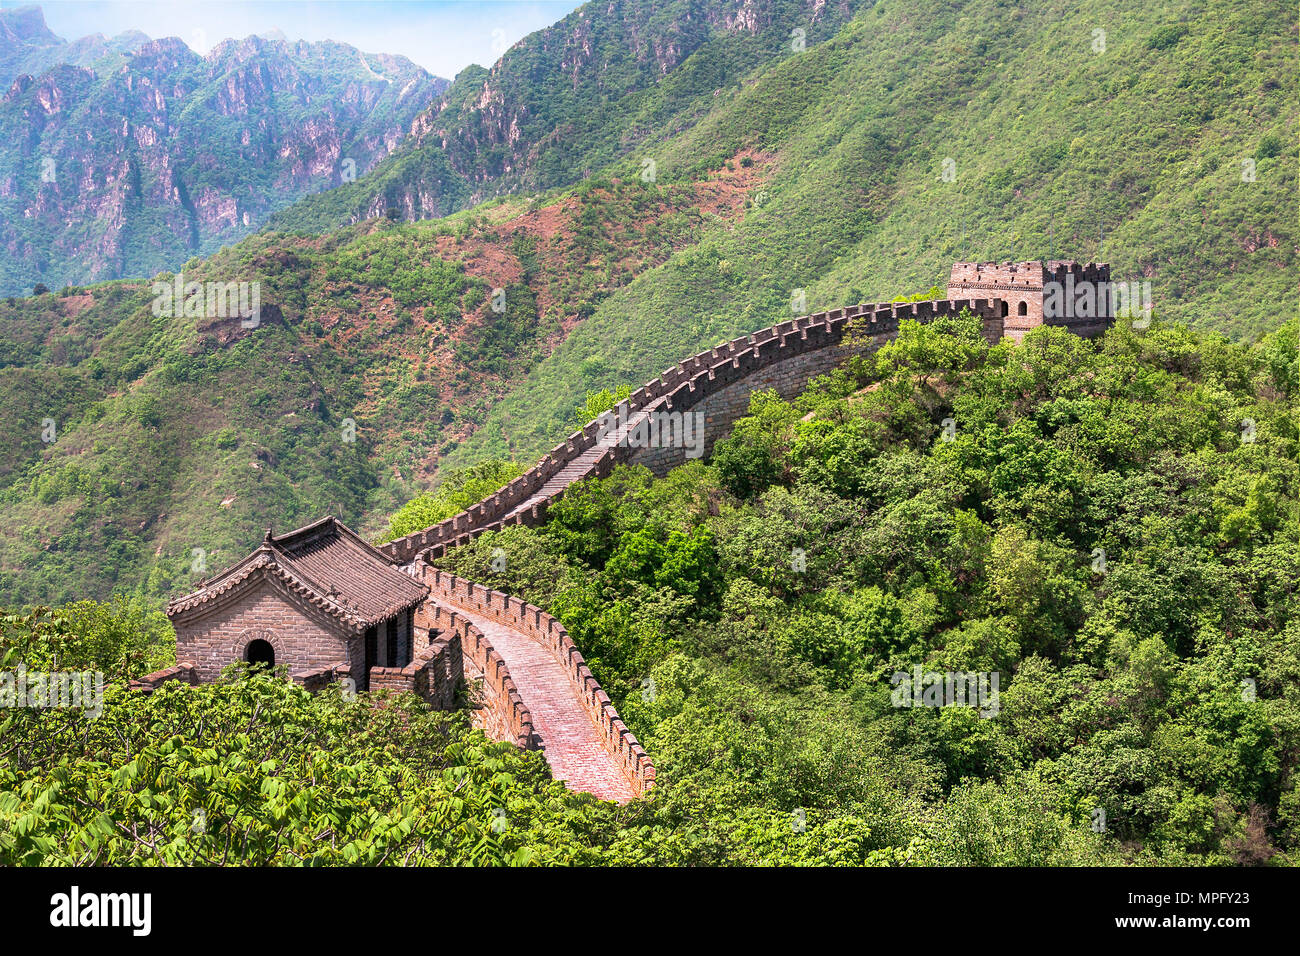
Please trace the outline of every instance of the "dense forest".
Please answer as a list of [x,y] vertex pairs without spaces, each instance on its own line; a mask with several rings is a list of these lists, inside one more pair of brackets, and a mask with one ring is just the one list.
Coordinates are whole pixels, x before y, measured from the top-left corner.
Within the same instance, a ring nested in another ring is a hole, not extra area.
[[[0,863],[481,863],[994,865],[1295,863],[1300,849],[1300,628],[1297,623],[1299,322],[1293,318],[1251,346],[1158,320],[1146,331],[1122,322],[1096,342],[1050,327],[990,347],[971,316],[905,324],[896,340],[817,381],[792,402],[763,391],[715,454],[657,479],[635,467],[571,488],[541,526],[488,534],[440,559],[442,566],[540,605],[561,618],[660,773],[650,796],[619,808],[553,783],[541,755],[490,742],[460,712],[430,713],[414,698],[308,692],[262,673],[232,672],[224,683],[130,695],[122,683],[172,660],[174,641],[165,617],[134,597],[12,612],[0,622],[5,667],[103,668],[110,676],[102,717],[27,708],[0,716]],[[899,677],[922,671],[996,676],[997,695],[976,708],[899,695]],[[465,476],[425,509],[455,507],[454,490],[509,478],[513,464],[499,461]]]

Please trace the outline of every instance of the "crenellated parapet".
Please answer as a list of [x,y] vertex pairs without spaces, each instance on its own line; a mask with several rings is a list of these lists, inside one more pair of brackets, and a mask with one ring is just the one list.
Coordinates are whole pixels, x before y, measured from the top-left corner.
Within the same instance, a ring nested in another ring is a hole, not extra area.
[[[747,413],[750,392],[773,387],[786,399],[800,392],[812,378],[830,371],[851,354],[871,351],[897,335],[902,320],[927,321],[967,309],[984,318],[986,335],[994,342],[1003,335],[999,302],[985,298],[963,298],[909,303],[863,304],[801,316],[704,350],[669,368],[633,392],[615,411],[592,421],[554,448],[526,473],[463,512],[434,526],[378,546],[393,562],[407,564],[423,553],[435,558],[483,533],[517,524],[535,526],[545,522],[546,510],[574,480],[607,476],[619,462],[644,464],[658,475],[688,459],[681,447],[640,448],[634,443],[638,418],[665,413],[699,412],[703,417],[705,455],[736,419]],[[610,426],[611,420],[626,423],[620,428]]]
[[463,614],[442,602],[428,601],[423,609],[432,630],[439,631],[456,644],[458,669],[449,677],[480,679],[482,692],[476,724],[494,739],[512,742],[523,749],[538,749],[540,744],[530,709],[523,700],[504,660],[481,630]]
[[653,784],[656,771],[647,753],[624,723],[610,699],[592,673],[564,626],[550,614],[519,599],[425,564],[418,568],[419,577],[429,586],[431,620],[437,625],[450,627],[462,634],[467,660],[484,676],[486,709],[485,725],[497,721],[497,739],[517,739],[520,745],[544,750],[559,745],[535,734],[532,716],[519,696],[505,662],[491,648],[481,630],[470,623],[461,610],[493,622],[531,639],[557,662],[610,759],[617,766],[636,794],[645,793]]
[[1103,333],[1113,321],[1110,265],[1090,262],[1086,264],[1071,260],[1036,260],[1021,262],[958,262],[953,265],[947,288],[949,298],[976,296],[992,298],[999,302],[1005,335],[1019,341],[1030,329],[1045,325],[1061,325],[1082,336],[1091,337]]

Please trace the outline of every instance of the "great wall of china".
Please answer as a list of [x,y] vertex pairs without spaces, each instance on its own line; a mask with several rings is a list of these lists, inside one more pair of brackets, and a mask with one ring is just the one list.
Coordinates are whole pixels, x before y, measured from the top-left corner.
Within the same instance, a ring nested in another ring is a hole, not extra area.
[[967,308],[984,319],[987,337],[1001,338],[1001,313],[996,300],[972,299],[881,305],[860,305],[799,317],[727,342],[683,361],[632,393],[620,407],[621,427],[606,431],[598,418],[565,439],[528,472],[465,511],[438,524],[379,546],[395,563],[407,564],[421,557],[437,557],[487,531],[515,524],[535,525],[544,521],[547,508],[575,480],[608,475],[616,463],[642,464],[659,476],[686,460],[685,448],[636,448],[628,446],[628,433],[655,412],[699,411],[704,414],[706,455],[734,421],[747,413],[750,392],[774,387],[786,399],[801,392],[811,378],[833,369],[856,347],[844,341],[851,322],[868,350],[896,336],[901,320],[925,321]]
[[[548,508],[576,481],[609,475],[617,464],[644,465],[660,477],[687,459],[684,447],[633,447],[628,436],[653,414],[690,411],[703,414],[705,455],[748,409],[750,394],[759,389],[774,389],[786,399],[799,394],[811,379],[836,367],[852,352],[870,351],[895,337],[903,320],[926,321],[968,309],[983,319],[986,337],[995,342],[1004,334],[999,300],[969,299],[850,307],[798,317],[696,354],[633,392],[617,411],[615,428],[598,418],[568,437],[522,476],[460,514],[431,527],[380,546],[386,557],[429,585],[431,614],[417,620],[417,631],[452,627],[472,652],[465,655],[465,674],[483,678],[482,708],[477,722],[494,738],[542,749],[555,774],[572,788],[621,801],[643,793],[654,783],[653,762],[620,718],[561,624],[548,614],[511,597],[439,571],[429,562],[484,533],[513,525],[537,526],[545,521]],[[414,665],[402,685],[414,689]],[[549,699],[540,708],[529,706],[537,695]],[[533,648],[543,649],[542,655],[524,653]]]
[[[1020,338],[1034,325],[1059,324],[1091,337],[1110,325],[1110,313],[1063,320],[1043,311],[1043,282],[1073,272],[1088,280],[1108,278],[1107,266],[1050,263],[956,264],[946,300],[858,305],[795,318],[696,354],[636,390],[617,408],[572,434],[523,475],[466,510],[438,524],[371,549],[373,556],[424,584],[428,592],[402,636],[410,662],[402,667],[370,667],[368,673],[345,661],[300,668],[289,675],[309,689],[359,674],[365,688],[415,692],[436,708],[452,709],[463,678],[479,684],[474,720],[491,738],[542,751],[555,776],[572,789],[623,802],[645,793],[655,782],[654,762],[625,725],[562,624],[540,608],[437,569],[431,562],[482,534],[514,525],[537,526],[545,521],[548,509],[577,481],[609,475],[617,464],[643,465],[660,477],[692,455],[708,454],[735,421],[747,414],[752,392],[772,388],[787,400],[802,392],[812,378],[827,373],[851,354],[870,352],[897,336],[901,321],[927,321],[968,310],[981,319],[986,339]],[[698,446],[689,451],[682,442],[642,442],[648,423],[688,413],[703,427]],[[197,682],[196,665],[181,663],[137,683],[146,690],[169,678]],[[995,298],[965,298],[966,289],[994,292]]]

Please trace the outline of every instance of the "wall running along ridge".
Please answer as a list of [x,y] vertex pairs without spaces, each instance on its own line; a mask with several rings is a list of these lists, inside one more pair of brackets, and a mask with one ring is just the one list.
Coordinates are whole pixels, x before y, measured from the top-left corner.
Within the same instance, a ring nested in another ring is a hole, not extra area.
[[986,337],[993,343],[1003,337],[1002,306],[997,299],[957,299],[903,304],[861,305],[795,318],[692,356],[634,392],[619,408],[620,424],[612,430],[597,418],[572,435],[525,474],[463,512],[439,524],[380,546],[380,550],[430,587],[428,626],[455,626],[463,629],[467,663],[485,675],[482,726],[497,739],[529,740],[520,746],[545,746],[522,721],[521,710],[526,711],[505,664],[471,623],[455,618],[454,606],[486,617],[538,641],[562,665],[605,749],[639,794],[653,785],[655,771],[651,760],[622,721],[563,626],[539,608],[428,566],[429,561],[487,531],[514,524],[541,525],[549,507],[574,481],[609,475],[617,463],[642,464],[660,477],[686,460],[686,448],[629,447],[627,434],[650,415],[661,412],[696,412],[704,416],[704,454],[710,453],[717,440],[738,419],[747,414],[752,391],[773,388],[787,400],[801,392],[812,378],[829,372],[850,355],[869,352],[895,337],[903,320],[926,321],[968,309],[982,318]]
[[[416,612],[412,662],[404,668],[372,667],[369,677],[371,690],[413,691],[439,709],[453,708],[460,675],[483,679],[476,723],[495,739],[511,741],[526,749],[546,749],[505,661],[467,614],[496,623],[538,644],[559,665],[608,757],[638,795],[652,787],[656,771],[648,755],[625,725],[561,623],[539,608],[430,566],[431,560],[485,532],[516,524],[535,526],[544,523],[548,507],[576,480],[609,476],[617,463],[643,464],[659,477],[686,461],[686,447],[638,447],[628,436],[656,413],[691,413],[703,415],[705,456],[734,422],[748,413],[750,397],[755,390],[772,389],[788,400],[803,391],[812,378],[828,373],[851,355],[868,353],[896,337],[902,320],[928,321],[968,309],[982,319],[985,335],[993,344],[1014,331],[1003,317],[1007,290],[997,289],[999,298],[959,298],[904,304],[865,304],[799,317],[706,350],[670,368],[635,392],[618,407],[617,427],[608,427],[604,415],[570,436],[523,475],[465,511],[438,524],[379,546],[380,552],[430,587],[430,596]],[[301,668],[290,677],[310,690],[347,675],[345,663]],[[195,682],[205,666],[185,663],[140,681],[149,690],[168,679]]]
[[983,318],[986,335],[993,343],[1001,338],[1003,328],[998,299],[961,299],[884,305],[865,304],[803,316],[733,340],[689,358],[637,390],[620,407],[625,425],[602,437],[602,420],[594,420],[543,457],[537,465],[492,495],[438,524],[377,547],[396,563],[408,564],[421,555],[438,557],[484,532],[515,524],[541,525],[550,503],[558,499],[568,485],[583,478],[609,476],[616,463],[644,464],[659,476],[685,461],[685,448],[629,448],[626,435],[643,416],[658,412],[702,411],[705,416],[705,453],[710,452],[718,437],[747,412],[750,392],[773,387],[787,400],[800,392],[811,378],[828,372],[851,354],[870,352],[896,336],[901,320],[929,321],[937,316],[959,314],[964,307]]

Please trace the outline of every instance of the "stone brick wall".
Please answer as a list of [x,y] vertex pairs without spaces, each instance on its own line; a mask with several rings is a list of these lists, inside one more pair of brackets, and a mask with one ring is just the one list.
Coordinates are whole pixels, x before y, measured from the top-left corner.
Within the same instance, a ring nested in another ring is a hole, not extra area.
[[[992,343],[1042,323],[1042,282],[1065,275],[1060,268],[1035,270],[1008,263],[1006,269],[959,263],[954,267],[948,299],[929,302],[854,306],[793,319],[694,355],[635,391],[618,410],[625,425],[611,437],[600,419],[587,424],[505,488],[446,521],[383,546],[380,551],[430,586],[432,594],[410,622],[404,614],[399,620],[398,655],[413,654],[407,667],[376,667],[364,674],[364,634],[350,635],[292,593],[264,580],[252,597],[216,608],[178,626],[178,655],[194,662],[177,674],[144,679],[214,680],[229,661],[242,659],[248,642],[261,637],[275,647],[276,663],[288,665],[299,683],[313,685],[348,674],[361,687],[415,692],[440,709],[451,709],[462,676],[482,679],[482,705],[477,720],[491,736],[531,749],[539,746],[532,719],[503,660],[483,634],[456,607],[490,618],[539,642],[562,667],[606,749],[639,793],[653,785],[654,764],[620,718],[562,625],[539,608],[432,568],[417,557],[435,557],[481,533],[510,524],[538,525],[571,480],[608,475],[619,461],[643,464],[660,476],[686,460],[687,448],[630,448],[627,437],[630,424],[658,411],[703,416],[705,455],[748,410],[751,393],[770,388],[789,399],[855,352],[870,352],[896,336],[902,320],[926,321],[967,308],[983,318],[985,335]],[[1091,282],[1109,278],[1108,267],[1067,267]],[[1087,327],[1104,329],[1108,322],[1101,316]],[[386,642],[383,627],[377,643],[383,656]],[[1018,302],[1026,303],[1026,315],[1019,315]],[[994,296],[968,297],[983,291]]]
[[413,660],[414,649],[412,641],[411,614],[404,612],[397,617],[397,647],[398,661],[404,662]]
[[318,692],[329,685],[345,678],[350,678],[350,665],[344,660],[327,666],[304,668],[300,668],[290,672],[289,677],[296,684],[311,692]]
[[216,605],[213,609],[177,624],[177,658],[194,662],[199,681],[216,681],[225,665],[243,659],[247,644],[256,639],[267,640],[274,648],[276,665],[288,665],[290,670],[329,667],[341,660],[355,661],[351,676],[362,686],[361,639],[336,631],[337,623],[288,590],[264,579],[255,589],[241,596],[238,601]]
[[549,614],[514,597],[483,587],[425,564],[422,578],[430,588],[432,601],[462,607],[528,635],[544,647],[564,667],[570,682],[607,751],[615,760],[636,791],[643,793],[653,785],[656,771],[647,753],[621,719],[609,698],[593,675],[563,625]]
[[184,661],[172,666],[152,673],[129,683],[129,690],[138,691],[148,694],[165,682],[175,680],[191,685],[196,685],[199,681],[196,667],[192,662]]
[[596,444],[599,425],[593,422],[558,446],[534,467],[499,491],[461,513],[429,528],[378,546],[379,550],[397,563],[407,563],[417,554],[431,547],[443,545],[501,522],[508,513],[530,498],[564,467]]
[[[765,365],[739,380],[715,390],[684,411],[702,415],[704,434],[703,451],[705,456],[712,454],[716,442],[727,435],[735,421],[748,414],[751,395],[756,391],[774,389],[784,398],[789,399],[802,392],[812,378],[827,373],[841,363],[854,350],[841,346],[834,346],[795,355],[785,360]],[[624,460],[631,464],[646,466],[660,478],[687,461],[687,449],[680,447],[627,448]],[[660,404],[663,410],[679,410],[665,398]]]
[[[412,665],[417,668],[414,692],[425,700],[433,707],[440,710],[451,710],[455,708],[458,694],[464,682],[464,664],[462,636],[454,631],[441,632],[417,654]],[[520,733],[525,732],[521,726]]]
[[530,710],[523,701],[504,661],[481,631],[453,608],[443,606],[431,600],[424,603],[423,614],[430,627],[456,641],[455,657],[448,656],[446,660],[449,675],[453,673],[451,667],[459,667],[454,673],[468,681],[481,680],[481,698],[473,722],[491,738],[511,742],[525,749],[539,749]]
[[[773,335],[756,334],[752,347],[730,351],[713,364],[701,360],[698,373],[651,405],[647,411],[690,412],[704,415],[704,455],[711,454],[716,442],[727,435],[735,421],[747,415],[752,392],[771,388],[787,400],[802,392],[812,378],[829,373],[852,354],[869,354],[897,336],[901,320],[929,321],[936,316],[957,313],[965,306],[985,318],[986,335],[995,341],[1004,331],[993,304],[985,301],[938,301],[882,306],[860,306],[810,316],[773,328]],[[619,448],[620,459],[647,467],[660,477],[687,460],[686,448]]]
[[1111,322],[1108,294],[1096,317],[1079,318],[1057,314],[1045,307],[1044,288],[1049,283],[1076,285],[1090,283],[1099,288],[1110,281],[1109,265],[1052,260],[1045,263],[1041,261],[995,263],[960,262],[953,265],[947,288],[949,299],[973,297],[996,298],[1006,304],[1000,312],[1005,322],[1005,335],[1019,342],[1030,329],[1046,324],[1061,325],[1082,336],[1089,337],[1103,333]]
[[[626,419],[660,410],[687,411],[706,398],[714,397],[714,406],[706,406],[706,446],[709,450],[734,420],[747,410],[749,392],[770,382],[794,395],[813,375],[825,373],[852,350],[872,350],[897,335],[900,320],[924,321],[967,308],[984,318],[986,335],[994,342],[1004,334],[999,304],[988,299],[964,299],[881,305],[859,305],[800,317],[731,341],[692,356],[635,391],[619,408]],[[546,483],[601,443],[603,424],[595,419],[550,452],[533,469],[469,509],[434,526],[379,547],[396,563],[409,563],[419,554],[438,556],[480,534],[512,524],[536,526],[544,522],[548,504],[560,496],[561,491],[517,513]],[[685,449],[631,449],[625,446],[611,448],[592,460],[584,476],[606,476],[618,461],[635,460],[660,474],[685,460]],[[854,336],[847,345],[844,336],[852,329]],[[737,386],[722,396],[717,394],[732,385]]]
[[404,667],[372,667],[370,673],[370,691],[413,692],[437,710],[453,710],[464,670],[461,634],[453,629],[435,635],[431,640],[426,633],[424,642],[410,663]]

